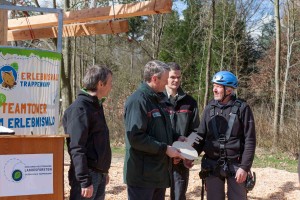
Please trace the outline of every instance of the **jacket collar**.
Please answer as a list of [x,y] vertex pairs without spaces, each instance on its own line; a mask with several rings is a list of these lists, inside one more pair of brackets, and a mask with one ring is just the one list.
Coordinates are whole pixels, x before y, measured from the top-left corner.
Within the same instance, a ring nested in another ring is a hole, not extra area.
[[78,97],[82,97],[85,100],[91,103],[102,105],[103,101],[104,103],[105,98],[103,98],[99,100],[97,96],[94,96],[90,95],[84,88],[80,90],[78,94]]
[[236,96],[231,96],[231,99],[229,100],[227,104],[220,104],[219,101],[213,100],[212,106],[218,107],[221,108],[225,108],[233,106],[235,101],[236,101],[237,97],[236,99]]
[[145,82],[142,82],[142,83],[139,88],[143,93],[151,99],[151,100],[156,101],[160,103],[163,103],[167,101],[168,100],[166,95],[163,92],[157,93]]
[[[186,95],[186,94],[180,86],[177,90],[177,95],[176,93],[177,99],[177,101],[179,101],[185,97]],[[167,91],[166,89],[164,92],[164,93],[167,97],[169,100],[170,96]]]

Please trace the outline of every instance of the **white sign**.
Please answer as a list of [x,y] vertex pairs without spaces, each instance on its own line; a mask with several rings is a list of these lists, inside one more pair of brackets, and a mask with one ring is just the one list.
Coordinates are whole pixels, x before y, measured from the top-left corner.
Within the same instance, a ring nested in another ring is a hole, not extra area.
[[0,47],[0,125],[12,129],[17,135],[32,134],[57,134],[57,132],[59,121],[59,91],[61,54],[54,52],[38,50]]
[[53,154],[24,154],[20,155],[0,155],[0,197],[9,196],[36,195],[37,194],[53,194]]

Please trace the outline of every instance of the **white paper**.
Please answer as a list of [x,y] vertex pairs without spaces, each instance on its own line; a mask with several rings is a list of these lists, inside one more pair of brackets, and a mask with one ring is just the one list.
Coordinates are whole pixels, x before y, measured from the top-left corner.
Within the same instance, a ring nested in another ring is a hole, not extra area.
[[0,155],[0,197],[9,196],[36,195],[37,194],[53,194],[53,154],[18,154],[14,155]]
[[13,133],[14,131],[14,130],[7,128],[3,126],[0,126],[0,133]]
[[172,146],[180,150],[182,156],[187,159],[192,160],[196,159],[198,157],[198,153],[197,152],[189,143],[185,142],[175,141],[177,142],[174,142]]

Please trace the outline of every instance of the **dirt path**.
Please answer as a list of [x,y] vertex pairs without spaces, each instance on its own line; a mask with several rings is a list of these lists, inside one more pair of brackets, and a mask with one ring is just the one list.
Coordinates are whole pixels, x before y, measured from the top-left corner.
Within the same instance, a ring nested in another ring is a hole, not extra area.
[[[286,171],[269,168],[254,168],[253,171],[256,171],[257,181],[255,188],[248,194],[249,200],[300,200],[300,189],[298,183],[298,175],[295,173],[291,173]],[[110,171],[110,182],[106,189],[106,200],[122,200],[127,199],[126,187],[123,183],[123,157],[114,157]],[[190,176],[189,186],[187,194],[187,199],[193,200],[200,199],[201,189],[201,182],[198,176],[198,173],[200,169],[200,165],[195,165],[191,171]],[[65,196],[68,200],[69,187],[67,177],[68,166],[65,166]],[[65,163],[69,163],[69,159],[67,155],[65,157]],[[167,190],[166,195],[166,199],[169,199],[169,190]]]

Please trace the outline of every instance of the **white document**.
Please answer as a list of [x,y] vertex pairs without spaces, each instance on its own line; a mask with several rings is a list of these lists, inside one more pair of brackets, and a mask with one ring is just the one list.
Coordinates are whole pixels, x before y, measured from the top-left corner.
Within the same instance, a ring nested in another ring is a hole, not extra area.
[[40,194],[53,194],[53,154],[17,154],[13,155],[0,155],[0,197],[11,196],[33,195]]
[[15,131],[13,130],[3,126],[0,126],[0,133],[12,133]]

